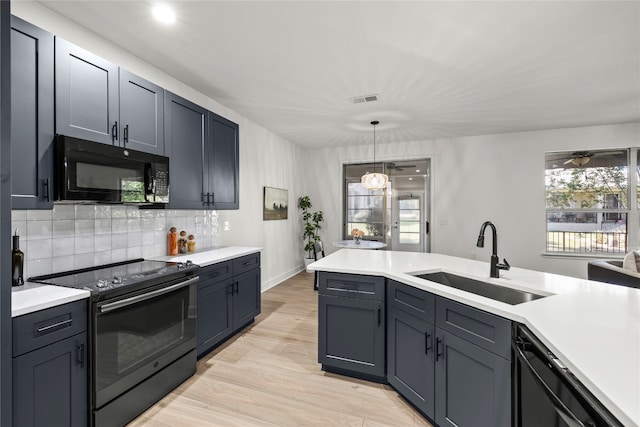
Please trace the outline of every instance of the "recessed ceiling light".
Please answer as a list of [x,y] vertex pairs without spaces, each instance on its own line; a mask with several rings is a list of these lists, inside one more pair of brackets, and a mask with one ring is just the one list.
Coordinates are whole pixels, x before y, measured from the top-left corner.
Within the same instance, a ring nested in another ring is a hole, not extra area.
[[416,173],[419,173],[421,171],[418,169],[416,169]]
[[411,180],[410,181],[414,179],[411,177],[407,179]]
[[154,17],[160,22],[166,24],[173,24],[176,20],[176,16],[174,12],[168,5],[162,4],[157,4],[153,6],[152,12]]

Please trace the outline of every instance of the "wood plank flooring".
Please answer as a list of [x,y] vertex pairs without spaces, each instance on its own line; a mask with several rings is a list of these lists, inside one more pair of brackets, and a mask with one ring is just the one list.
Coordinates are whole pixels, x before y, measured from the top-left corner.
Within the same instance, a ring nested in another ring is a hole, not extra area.
[[196,374],[128,425],[138,427],[241,426],[430,426],[428,422],[388,386],[322,372],[317,360],[317,293],[312,288],[313,275],[303,272],[262,294],[262,313],[252,325],[199,361]]

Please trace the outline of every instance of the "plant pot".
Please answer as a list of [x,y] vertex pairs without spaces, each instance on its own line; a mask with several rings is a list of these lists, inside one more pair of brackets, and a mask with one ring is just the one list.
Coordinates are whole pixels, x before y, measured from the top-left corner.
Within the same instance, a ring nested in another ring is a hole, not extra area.
[[314,259],[306,258],[304,259],[305,271],[308,273],[315,273],[312,271],[307,270],[308,265],[316,261]]

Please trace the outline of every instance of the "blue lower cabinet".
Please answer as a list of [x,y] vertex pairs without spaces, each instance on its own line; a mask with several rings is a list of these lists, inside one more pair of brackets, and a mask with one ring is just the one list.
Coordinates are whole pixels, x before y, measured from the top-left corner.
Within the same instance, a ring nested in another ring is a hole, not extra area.
[[86,427],[88,423],[88,394],[87,311],[86,300],[67,304],[17,317],[13,319],[13,425],[23,427],[46,427],[57,426]]
[[203,267],[199,270],[199,279],[197,295],[197,352],[198,358],[202,357],[229,338],[236,332],[252,322],[261,312],[261,284],[260,253],[256,253]]

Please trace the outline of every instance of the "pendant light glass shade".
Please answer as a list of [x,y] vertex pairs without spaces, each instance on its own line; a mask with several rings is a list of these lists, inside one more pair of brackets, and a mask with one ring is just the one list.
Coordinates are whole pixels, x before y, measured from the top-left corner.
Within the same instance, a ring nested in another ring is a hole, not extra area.
[[361,177],[361,184],[366,188],[370,190],[382,190],[387,188],[388,181],[388,177],[386,174],[378,173],[367,173]]
[[361,181],[362,186],[367,189],[372,190],[381,190],[386,189],[388,181],[388,176],[383,173],[379,173],[375,172],[375,126],[379,124],[379,121],[372,121],[371,124],[374,128],[374,148],[373,173],[368,172],[362,176]]

